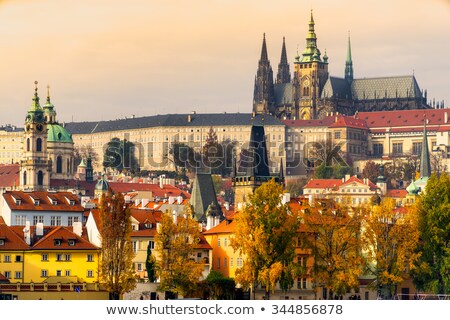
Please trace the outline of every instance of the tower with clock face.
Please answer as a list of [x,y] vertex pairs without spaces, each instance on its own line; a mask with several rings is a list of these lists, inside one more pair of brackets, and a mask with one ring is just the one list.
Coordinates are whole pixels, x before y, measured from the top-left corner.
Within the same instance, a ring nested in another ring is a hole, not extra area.
[[23,155],[20,164],[20,184],[22,189],[35,190],[48,190],[50,183],[50,170],[51,166],[47,151],[47,123],[44,116],[44,111],[39,102],[39,97],[37,91],[37,82],[35,82],[35,92],[32,100],[32,104],[26,115],[24,130]]

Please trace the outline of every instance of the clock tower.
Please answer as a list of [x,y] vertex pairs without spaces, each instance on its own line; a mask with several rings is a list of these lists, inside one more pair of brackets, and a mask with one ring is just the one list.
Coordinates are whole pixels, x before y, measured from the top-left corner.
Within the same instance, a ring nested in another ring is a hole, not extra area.
[[50,171],[51,165],[49,161],[47,150],[47,123],[44,117],[44,111],[39,102],[39,97],[37,91],[37,80],[35,83],[35,92],[32,100],[32,104],[28,112],[25,120],[24,133],[23,154],[20,164],[20,184],[22,189],[37,190],[45,190],[49,188],[50,182]]

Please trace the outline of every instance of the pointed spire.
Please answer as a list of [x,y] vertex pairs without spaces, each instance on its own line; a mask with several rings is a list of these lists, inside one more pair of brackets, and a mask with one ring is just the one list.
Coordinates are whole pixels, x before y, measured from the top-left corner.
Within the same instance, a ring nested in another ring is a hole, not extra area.
[[350,34],[350,30],[348,33],[348,43],[347,56],[345,68],[345,78],[350,84],[353,80],[353,69],[352,62],[351,49]]
[[262,46],[261,55],[260,61],[268,61],[268,57],[267,50],[265,34],[264,32],[263,37],[263,42]]
[[38,88],[38,81],[36,81],[34,82],[35,86],[35,90],[34,95],[32,99],[32,101],[33,101],[31,106],[31,110],[41,110],[41,107],[39,103]]
[[428,148],[427,131],[426,127],[427,121],[425,114],[424,116],[424,121],[423,140],[422,145],[420,167],[420,177],[423,178],[428,178],[431,176],[431,172],[430,157]]
[[309,30],[308,35],[306,39],[307,44],[305,49],[302,54],[302,57],[301,62],[310,62],[315,61],[320,62],[322,61],[320,57],[321,54],[319,49],[317,47],[317,39],[314,28],[315,24],[312,9],[311,12],[311,16],[309,24]]
[[291,77],[287,57],[285,41],[285,37],[283,37],[282,51],[281,56],[280,62],[278,66],[278,70],[277,79],[276,83],[290,83],[290,79]]

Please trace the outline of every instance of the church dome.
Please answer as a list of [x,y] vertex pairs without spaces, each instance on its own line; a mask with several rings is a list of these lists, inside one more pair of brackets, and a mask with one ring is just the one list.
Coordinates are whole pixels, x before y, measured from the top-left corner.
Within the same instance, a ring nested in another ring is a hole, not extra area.
[[105,175],[103,175],[102,179],[98,180],[97,184],[96,182],[95,190],[98,191],[107,191],[109,188],[109,184],[107,180]]
[[48,133],[47,140],[49,142],[58,142],[69,143],[73,143],[72,136],[65,128],[58,124],[47,124]]
[[420,190],[420,189],[414,182],[413,180],[408,187],[407,186],[406,190],[410,195],[417,194]]

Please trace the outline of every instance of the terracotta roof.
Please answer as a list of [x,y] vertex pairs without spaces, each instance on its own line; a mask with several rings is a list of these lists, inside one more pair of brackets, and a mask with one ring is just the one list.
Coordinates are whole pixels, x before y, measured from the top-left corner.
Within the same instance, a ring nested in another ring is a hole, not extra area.
[[[343,186],[344,186],[354,182],[359,183],[365,185],[364,180],[360,179],[355,176],[352,176],[352,177],[340,185]],[[374,189],[378,189],[378,187],[373,183],[369,180],[368,179],[368,184],[367,184],[370,188]]]
[[388,189],[386,195],[387,197],[396,198],[403,198],[407,196],[408,192],[404,189]]
[[370,129],[376,128],[393,127],[411,127],[415,126],[423,128],[424,120],[424,116],[425,114],[429,126],[446,125],[445,120],[445,112],[450,116],[450,109],[417,109],[415,110],[380,111],[372,112],[360,112],[355,116],[359,119],[365,120]]
[[341,116],[340,118],[339,116],[337,121],[330,125],[331,128],[346,127],[361,129],[368,129],[367,125],[365,120],[356,118],[351,116]]
[[[21,237],[14,232],[10,227],[3,223],[0,223],[0,240],[4,240],[3,241],[4,244],[0,246],[0,251],[7,250],[25,250],[29,249],[29,247],[26,242],[25,242],[23,237]],[[23,229],[23,225],[21,228]]]
[[83,190],[83,188],[86,192],[86,195],[90,196],[94,196],[94,191],[97,181],[88,182],[86,181],[71,179],[72,180],[64,179],[51,179],[50,181],[50,185],[52,188],[59,189],[79,189]]
[[216,226],[202,233],[205,235],[215,234],[222,233],[234,233],[235,231],[235,221],[224,220]]
[[[100,249],[85,239],[77,235],[71,231],[67,227],[59,226],[47,234],[41,239],[32,246],[32,249],[47,250],[83,250],[81,249],[90,250],[95,250]],[[75,245],[73,246],[69,245],[69,240],[75,240]],[[56,246],[55,240],[59,240],[60,244]]]
[[286,126],[291,127],[328,127],[335,122],[335,120],[336,116],[327,116],[322,119],[312,120],[284,120],[283,122]]
[[[31,245],[32,245],[36,243],[44,237],[42,236],[37,236],[36,233],[36,226],[30,226],[31,241]],[[24,238],[24,231],[23,233],[24,226],[10,226],[10,229],[17,235],[22,239]],[[44,226],[43,229],[43,235],[46,236],[52,232],[56,229],[60,227],[58,226]],[[84,226],[82,229],[82,233],[81,238],[82,238],[87,241],[88,241],[88,237],[87,230]],[[69,226],[71,227],[63,227],[65,228],[71,232],[73,232],[73,227]]]
[[313,189],[315,188],[322,189],[333,188],[339,186],[343,183],[341,179],[312,179],[308,181],[308,183],[302,188],[305,189],[309,188]]
[[[77,212],[83,212],[84,210],[76,196],[69,192],[59,192],[35,191],[31,192],[15,191],[7,191],[2,195],[11,210],[44,211],[54,211]],[[39,200],[39,205],[35,204],[34,200]],[[69,201],[73,201],[74,205],[70,205]],[[52,203],[56,200],[56,204]]]
[[200,234],[199,243],[194,247],[197,249],[206,249],[211,250],[212,248],[210,244],[207,241],[203,234],[202,233]]
[[124,193],[136,191],[151,191],[154,197],[167,198],[170,196],[178,197],[176,196],[182,196],[186,198],[190,197],[188,193],[178,188],[168,184],[164,185],[162,189],[159,186],[159,184],[134,183],[121,182],[108,182],[113,191],[116,192]]
[[2,164],[4,165],[0,165],[0,187],[5,188],[9,188],[20,185],[19,166],[18,164]]

